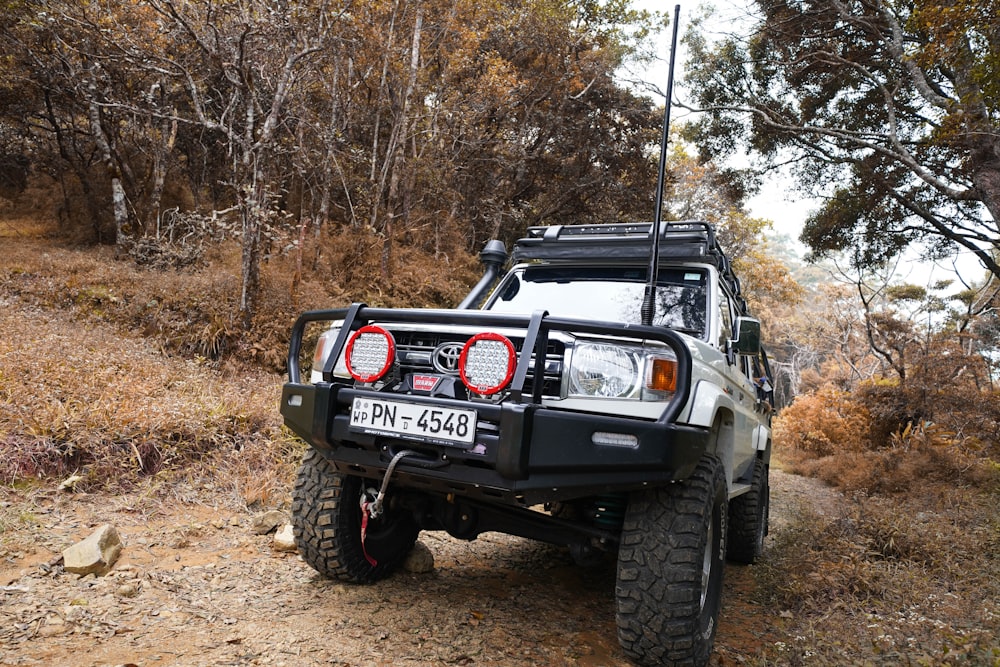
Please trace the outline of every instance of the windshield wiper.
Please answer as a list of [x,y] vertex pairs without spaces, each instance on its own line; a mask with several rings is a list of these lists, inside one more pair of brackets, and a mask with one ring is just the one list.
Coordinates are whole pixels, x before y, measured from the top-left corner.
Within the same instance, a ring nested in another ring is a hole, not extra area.
[[678,326],[668,326],[668,328],[674,331],[691,335],[696,335],[701,338],[702,333],[702,329],[698,328],[694,328]]

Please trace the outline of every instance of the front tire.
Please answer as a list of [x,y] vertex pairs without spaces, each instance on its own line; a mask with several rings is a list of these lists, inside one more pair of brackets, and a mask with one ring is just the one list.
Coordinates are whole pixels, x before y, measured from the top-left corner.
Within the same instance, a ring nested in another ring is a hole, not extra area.
[[362,543],[362,519],[361,500],[368,483],[363,478],[339,473],[331,463],[311,447],[306,453],[299,469],[293,494],[292,514],[293,531],[300,554],[309,565],[325,576],[353,583],[370,583],[387,577],[401,565],[415,543],[419,529],[412,515],[405,510],[391,508],[387,502],[385,513],[378,518],[367,521],[365,539]]
[[717,457],[707,455],[702,458],[691,477],[680,483],[636,493],[631,497],[625,519],[619,552],[616,591],[618,635],[621,645],[630,658],[643,665],[683,664],[688,665],[706,665],[712,650],[720,611],[727,533],[727,488],[723,466]]

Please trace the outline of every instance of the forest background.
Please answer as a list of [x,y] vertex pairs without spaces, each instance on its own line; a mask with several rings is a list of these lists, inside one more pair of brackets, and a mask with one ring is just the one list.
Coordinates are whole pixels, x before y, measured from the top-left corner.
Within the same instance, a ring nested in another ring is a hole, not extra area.
[[[478,277],[476,253],[490,237],[512,242],[530,225],[651,219],[663,98],[651,98],[621,73],[650,56],[651,37],[667,27],[667,18],[618,0],[296,2],[147,0],[6,0],[0,14],[0,232],[4,240],[2,298],[19,316],[5,319],[0,376],[0,475],[14,487],[82,472],[81,488],[110,489],[160,482],[208,465],[231,469],[239,497],[249,505],[280,502],[300,448],[278,424],[274,391],[292,321],[301,310],[360,301],[385,306],[438,307],[456,304]],[[846,541],[877,560],[833,567],[848,595],[891,597],[883,564],[913,566],[932,579],[959,570],[994,571],[1000,528],[996,510],[1000,453],[998,262],[1000,179],[1000,21],[993,3],[906,1],[874,6],[862,3],[753,3],[742,33],[709,37],[710,10],[692,21],[684,41],[690,55],[677,105],[698,112],[673,128],[664,217],[717,223],[753,310],[763,321],[782,409],[774,425],[777,456],[789,470],[815,475],[855,496],[860,517]],[[811,263],[796,260],[768,220],[751,217],[744,205],[767,173],[780,167],[820,203],[802,232]],[[892,266],[913,247],[939,261],[964,251],[979,258],[983,274],[923,285],[894,283]],[[971,630],[918,645],[918,657],[942,651],[993,660],[996,606],[977,602],[965,609]],[[925,530],[899,522],[893,503],[939,511],[965,545],[945,557]],[[823,598],[818,583],[793,578],[783,595]],[[105,324],[134,337],[134,350],[101,343]],[[726,167],[733,153],[750,158],[744,170]],[[836,553],[827,536],[811,535],[817,549]],[[235,447],[244,453],[237,465],[224,455]],[[993,508],[966,517],[960,507]]]

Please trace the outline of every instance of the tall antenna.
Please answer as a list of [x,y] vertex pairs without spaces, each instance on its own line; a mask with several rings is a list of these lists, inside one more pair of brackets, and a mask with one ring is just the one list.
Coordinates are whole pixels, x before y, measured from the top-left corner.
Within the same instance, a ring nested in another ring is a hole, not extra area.
[[648,280],[641,309],[642,325],[651,325],[655,309],[655,294],[658,277],[660,236],[668,140],[672,92],[674,79],[675,59],[679,22],[680,4],[674,7],[674,13],[665,107],[662,128],[655,205],[654,220],[652,228],[652,245],[648,275]]

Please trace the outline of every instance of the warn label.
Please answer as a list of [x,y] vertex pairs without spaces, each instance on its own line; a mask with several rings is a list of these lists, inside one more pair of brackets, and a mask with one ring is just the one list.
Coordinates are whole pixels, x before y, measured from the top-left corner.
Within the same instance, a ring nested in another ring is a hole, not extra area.
[[417,391],[431,393],[440,380],[440,377],[436,376],[414,374],[412,377],[412,385],[414,390]]

